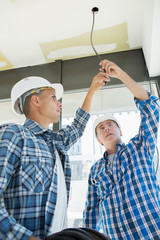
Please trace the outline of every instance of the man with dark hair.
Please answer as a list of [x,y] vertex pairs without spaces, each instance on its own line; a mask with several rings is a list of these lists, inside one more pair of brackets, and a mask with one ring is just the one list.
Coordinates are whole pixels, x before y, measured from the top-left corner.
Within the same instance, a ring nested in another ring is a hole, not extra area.
[[63,88],[61,84],[52,84],[45,79],[40,77],[29,77],[22,80],[14,85],[11,92],[12,108],[18,114],[25,114],[26,118],[24,125],[14,124],[7,124],[0,127],[0,240],[26,240],[43,239],[50,234],[61,230],[67,227],[67,214],[66,214],[69,195],[71,172],[69,160],[67,152],[70,147],[82,136],[89,117],[90,107],[93,95],[100,87],[104,85],[105,75],[100,72],[93,80],[82,106],[77,111],[76,116],[71,125],[56,132],[49,129],[49,124],[58,122],[60,118],[62,104],[59,100],[62,96],[63,92]]

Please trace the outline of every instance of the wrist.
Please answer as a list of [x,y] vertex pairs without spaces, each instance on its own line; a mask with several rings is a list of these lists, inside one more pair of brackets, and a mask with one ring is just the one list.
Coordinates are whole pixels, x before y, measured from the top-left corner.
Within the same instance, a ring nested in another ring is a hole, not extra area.
[[121,71],[121,73],[117,76],[119,80],[123,81],[121,82],[126,81],[124,80],[130,76],[125,72],[125,71]]
[[95,91],[95,89],[93,88],[89,88],[87,95],[92,97],[94,95]]

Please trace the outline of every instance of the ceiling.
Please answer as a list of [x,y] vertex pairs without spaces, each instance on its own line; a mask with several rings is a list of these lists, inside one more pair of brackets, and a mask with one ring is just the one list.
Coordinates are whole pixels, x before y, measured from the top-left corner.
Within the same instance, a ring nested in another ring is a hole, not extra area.
[[160,0],[67,0],[0,0],[0,71],[48,63],[53,62],[60,59],[65,60],[91,56],[95,54],[91,46],[90,40],[90,36],[93,19],[92,7],[98,7],[99,11],[95,15],[95,21],[93,35],[93,40],[94,46],[99,54],[131,50],[139,48],[143,49],[144,54],[150,77],[160,75],[160,48],[159,44],[160,40]]

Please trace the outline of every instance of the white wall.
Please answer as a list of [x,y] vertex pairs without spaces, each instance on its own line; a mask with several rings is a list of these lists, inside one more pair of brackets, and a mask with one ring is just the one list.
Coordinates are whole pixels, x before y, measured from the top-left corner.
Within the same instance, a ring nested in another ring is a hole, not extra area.
[[149,74],[150,77],[152,77],[160,75],[160,1],[158,0],[143,0],[143,12],[142,19],[143,17],[142,24],[142,47],[144,54],[145,59]]

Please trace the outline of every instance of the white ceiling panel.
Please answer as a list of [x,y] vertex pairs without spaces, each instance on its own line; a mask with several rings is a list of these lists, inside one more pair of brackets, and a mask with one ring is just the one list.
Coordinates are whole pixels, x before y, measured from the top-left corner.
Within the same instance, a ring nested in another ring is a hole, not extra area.
[[90,35],[93,17],[92,10],[93,7],[98,7],[99,11],[95,15],[95,22],[93,34],[93,42],[96,50],[101,54],[129,50],[140,48],[144,46],[144,50],[149,68],[152,73],[151,65],[154,66],[154,74],[157,74],[157,67],[160,71],[159,66],[154,64],[154,56],[157,52],[157,48],[160,48],[156,45],[155,49],[145,42],[147,21],[144,13],[147,9],[147,16],[155,16],[150,23],[149,31],[153,39],[157,32],[157,27],[159,23],[157,16],[159,5],[157,0],[98,0],[47,0],[0,0],[0,29],[1,33],[0,42],[0,71],[52,62],[58,59],[64,60],[90,56],[95,54],[90,43]]

